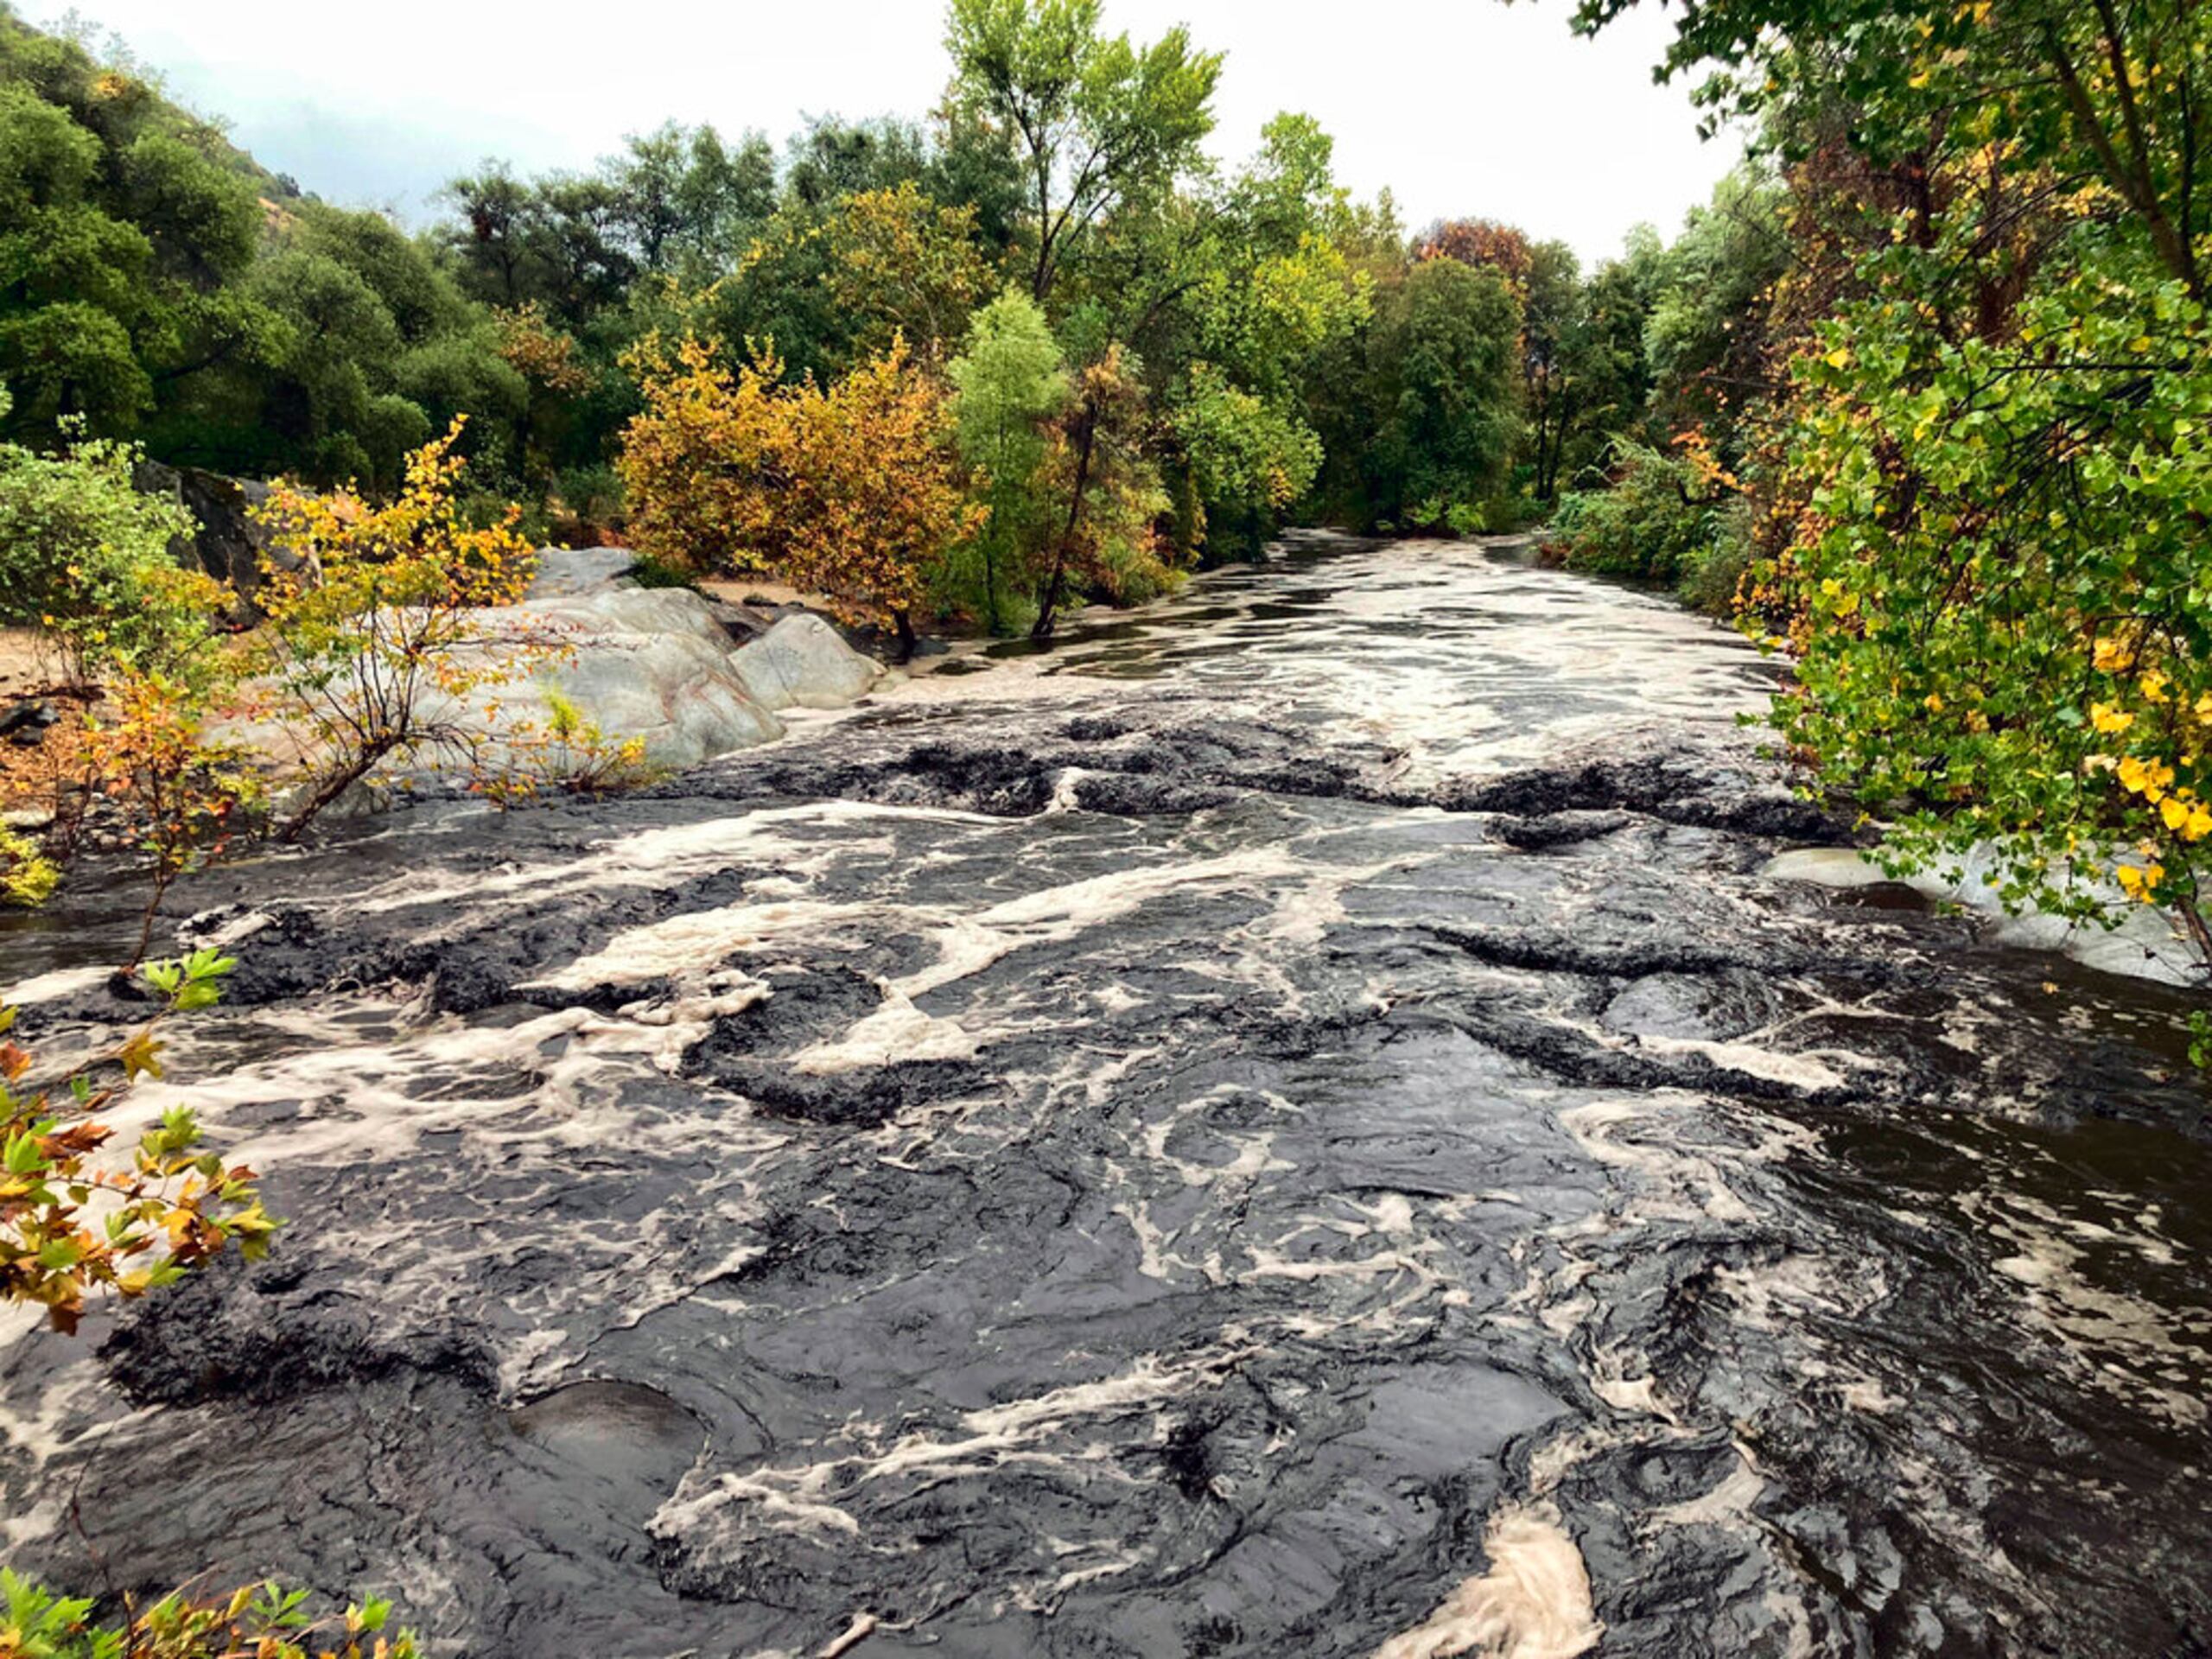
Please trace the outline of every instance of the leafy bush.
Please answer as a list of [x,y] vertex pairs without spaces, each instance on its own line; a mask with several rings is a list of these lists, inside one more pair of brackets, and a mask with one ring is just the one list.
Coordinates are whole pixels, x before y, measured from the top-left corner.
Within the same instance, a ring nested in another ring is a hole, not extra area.
[[640,553],[627,575],[640,588],[650,589],[683,589],[697,591],[698,573],[654,554]]
[[109,708],[86,721],[83,753],[88,785],[121,817],[123,833],[150,860],[151,890],[143,918],[134,963],[146,949],[161,900],[176,879],[221,854],[237,835],[260,823],[264,792],[250,756],[235,746],[209,741],[203,730],[211,696],[229,682],[227,657],[210,657],[191,681],[160,674],[127,672],[112,689]]
[[550,789],[574,794],[599,794],[639,787],[658,776],[658,770],[647,761],[644,738],[612,739],[557,688],[544,691],[546,715],[543,721],[517,722],[500,735],[509,761],[480,780],[481,791],[500,805],[515,805]]
[[[131,484],[137,449],[111,441],[79,439],[50,457],[16,444],[0,444],[0,622],[41,629],[59,645],[71,677],[80,682],[102,671],[122,667],[170,671],[188,665],[205,646],[222,597],[218,583],[178,567],[168,550],[173,539],[192,534],[194,522],[180,505],[137,491]],[[0,416],[7,410],[6,393],[0,390]]]
[[419,1650],[411,1632],[383,1635],[391,1614],[391,1604],[372,1599],[348,1607],[338,1619],[312,1622],[303,1609],[308,1592],[286,1590],[273,1581],[241,1586],[224,1598],[206,1599],[180,1589],[143,1611],[127,1605],[122,1625],[95,1623],[90,1599],[67,1599],[0,1567],[0,1654],[16,1659],[417,1659]]
[[34,909],[51,896],[60,880],[60,870],[29,838],[5,826],[0,826],[0,905]]
[[1700,608],[1723,616],[1732,610],[1737,579],[1749,563],[1749,517],[1730,480],[1713,467],[1694,442],[1684,446],[1691,453],[1677,455],[1624,441],[1617,446],[1614,475],[1609,488],[1562,493],[1550,522],[1545,542],[1546,554],[1571,569],[1675,587]]
[[463,425],[460,422],[407,459],[405,490],[388,505],[372,505],[348,491],[323,496],[280,486],[257,513],[274,539],[259,599],[270,619],[251,658],[267,686],[267,714],[289,730],[310,772],[277,833],[294,840],[317,815],[379,768],[439,748],[472,759],[485,741],[484,728],[469,719],[475,695],[517,679],[532,660],[530,647],[486,625],[478,610],[519,599],[533,569],[534,551],[515,531],[515,509],[486,529],[470,527],[460,492],[467,463],[454,451]]
[[[18,1090],[33,1064],[30,1053],[10,1041],[0,1040],[0,1301],[43,1305],[57,1331],[74,1332],[89,1291],[107,1291],[129,1298],[175,1281],[234,1243],[248,1260],[258,1259],[282,1224],[264,1211],[250,1168],[224,1166],[217,1154],[201,1149],[202,1132],[190,1110],[175,1106],[143,1135],[128,1166],[104,1165],[99,1157],[112,1133],[92,1118],[144,1076],[161,1077],[159,1045],[149,1026],[67,1077],[59,1091]],[[143,977],[174,1012],[211,1006],[235,960],[205,949],[179,961],[148,965]],[[0,1008],[0,1039],[14,1023],[14,1009]],[[120,1079],[94,1081],[111,1068]]]

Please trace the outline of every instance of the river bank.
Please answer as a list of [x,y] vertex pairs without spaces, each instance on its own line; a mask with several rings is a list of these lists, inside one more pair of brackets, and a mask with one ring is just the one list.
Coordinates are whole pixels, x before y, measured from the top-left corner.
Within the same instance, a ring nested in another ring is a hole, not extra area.
[[[1840,835],[1789,797],[1738,724],[1777,671],[1745,644],[1663,601],[1447,543],[1301,550],[972,673],[925,675],[635,797],[515,811],[426,810],[196,880],[188,900],[245,958],[226,1007],[181,1031],[167,1099],[189,1099],[294,1224],[264,1266],[223,1268],[65,1340],[11,1326],[0,1350],[0,1469],[9,1559],[58,1583],[161,1584],[206,1569],[391,1594],[443,1651],[482,1656],[813,1653],[872,1618],[855,1654],[2024,1653],[2177,1652],[2205,1624],[2212,1529],[2195,1496],[2208,1445],[2212,1155],[2172,994],[1986,943],[1967,922],[1768,880],[1770,858]],[[0,935],[0,982],[95,957],[98,907]],[[47,1030],[118,1013],[83,980],[53,982]]]

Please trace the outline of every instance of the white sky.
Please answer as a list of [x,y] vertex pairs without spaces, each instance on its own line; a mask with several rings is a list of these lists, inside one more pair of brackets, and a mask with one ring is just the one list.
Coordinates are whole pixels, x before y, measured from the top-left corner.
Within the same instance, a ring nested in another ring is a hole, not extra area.
[[[77,0],[84,16],[119,34],[194,109],[229,118],[234,137],[267,165],[329,199],[422,217],[430,192],[486,155],[505,157],[524,171],[587,166],[630,133],[675,120],[764,130],[779,145],[805,112],[920,115],[935,103],[947,77],[939,0]],[[1226,52],[1214,149],[1231,160],[1251,151],[1263,121],[1282,108],[1310,112],[1336,137],[1338,175],[1363,197],[1390,186],[1410,226],[1452,214],[1489,216],[1570,242],[1586,261],[1611,253],[1639,219],[1671,232],[1735,158],[1736,145],[1698,141],[1686,87],[1655,88],[1649,74],[1669,29],[1658,5],[1640,8],[1594,43],[1571,35],[1566,0],[1511,5],[1483,0],[1105,0],[1106,24],[1146,40],[1182,20],[1200,48]],[[67,1],[21,0],[20,11],[41,22]]]

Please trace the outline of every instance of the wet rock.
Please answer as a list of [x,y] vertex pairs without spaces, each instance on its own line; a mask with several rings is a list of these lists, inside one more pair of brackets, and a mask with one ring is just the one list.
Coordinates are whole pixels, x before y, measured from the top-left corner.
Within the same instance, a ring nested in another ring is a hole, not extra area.
[[616,546],[585,549],[543,548],[537,551],[535,570],[524,598],[528,601],[563,600],[635,588],[633,572],[638,560],[633,550]]
[[286,557],[276,550],[271,534],[254,515],[270,497],[267,484],[239,480],[194,467],[174,467],[143,459],[134,466],[134,484],[143,493],[163,496],[186,509],[195,525],[193,534],[173,543],[171,552],[177,563],[227,584],[236,597],[235,620],[248,622],[259,615],[253,601],[266,560]]
[[50,699],[31,698],[18,700],[0,711],[0,736],[16,747],[35,747],[43,743],[47,731],[60,721],[61,715]]
[[255,1274],[229,1258],[193,1275],[169,1294],[139,1302],[101,1344],[99,1357],[117,1385],[137,1402],[190,1407],[231,1401],[260,1403],[291,1399],[321,1389],[346,1388],[398,1372],[442,1372],[480,1387],[487,1386],[492,1367],[486,1354],[458,1333],[429,1337],[395,1330],[367,1300],[300,1294],[313,1266],[297,1253]]
[[734,664],[738,677],[761,707],[774,710],[795,706],[817,709],[845,707],[867,693],[882,675],[880,664],[853,650],[827,622],[810,613],[785,615],[737,652]]

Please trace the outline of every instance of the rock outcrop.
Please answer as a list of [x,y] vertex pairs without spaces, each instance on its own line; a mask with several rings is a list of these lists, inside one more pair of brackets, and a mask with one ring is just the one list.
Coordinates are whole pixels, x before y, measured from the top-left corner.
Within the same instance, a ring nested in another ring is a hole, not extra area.
[[133,482],[140,493],[162,496],[184,507],[195,521],[195,533],[172,542],[171,556],[181,565],[227,582],[238,597],[238,620],[248,620],[257,615],[252,597],[260,582],[262,560],[271,552],[270,537],[251,517],[253,510],[267,501],[269,486],[192,467],[175,467],[143,460],[134,469]]
[[[473,731],[484,741],[474,763],[531,771],[530,734],[546,728],[557,695],[610,745],[641,739],[647,766],[674,771],[782,737],[781,709],[845,707],[868,692],[885,671],[817,616],[796,611],[773,618],[716,601],[686,588],[641,588],[629,575],[634,557],[623,549],[545,550],[532,584],[520,602],[474,613],[481,643],[467,653],[481,662],[537,652],[516,680],[477,689],[463,706],[429,710],[429,718]],[[410,785],[432,790],[461,763],[458,752],[417,755]],[[226,728],[219,735],[270,754],[285,752],[277,733],[256,724]]]
[[883,671],[880,665],[855,650],[822,618],[805,612],[782,616],[763,635],[736,652],[734,666],[755,701],[772,710],[794,707],[823,709],[845,707],[868,691]]

